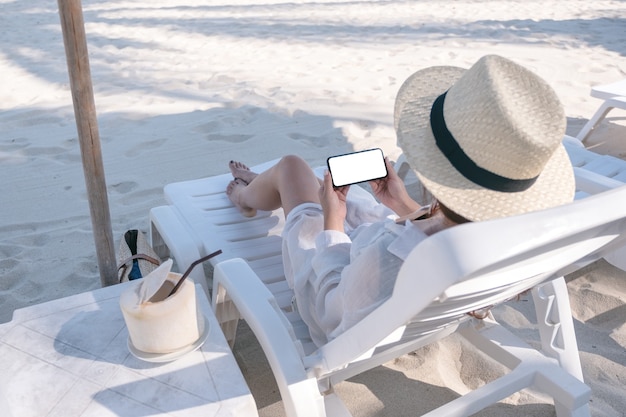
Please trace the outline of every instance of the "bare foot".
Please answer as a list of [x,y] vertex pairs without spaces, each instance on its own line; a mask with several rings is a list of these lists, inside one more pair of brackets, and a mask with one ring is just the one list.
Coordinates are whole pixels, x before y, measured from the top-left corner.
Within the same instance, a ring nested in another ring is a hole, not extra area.
[[248,184],[254,180],[258,174],[251,171],[249,167],[244,164],[240,162],[231,160],[229,163],[229,167],[234,178],[240,179],[247,184]]
[[239,209],[243,216],[248,217],[254,217],[258,211],[256,209],[242,206],[239,202],[239,194],[244,187],[248,186],[241,179],[237,178],[231,181],[230,181],[226,189],[226,193],[232,203]]

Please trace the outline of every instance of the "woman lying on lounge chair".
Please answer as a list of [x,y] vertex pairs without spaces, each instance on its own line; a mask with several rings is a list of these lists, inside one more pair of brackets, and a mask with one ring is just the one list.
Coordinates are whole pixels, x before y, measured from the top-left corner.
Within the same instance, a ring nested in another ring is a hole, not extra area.
[[[320,181],[305,161],[297,156],[286,156],[265,172],[258,174],[251,171],[243,163],[231,161],[229,166],[235,179],[228,185],[227,195],[245,216],[254,216],[257,210],[284,209],[286,220],[283,236],[283,254],[286,277],[295,294],[295,305],[308,326],[314,342],[321,345],[351,326],[374,309],[390,295],[399,269],[411,249],[429,235],[463,222],[487,220],[560,205],[573,200],[574,192],[573,170],[561,142],[565,128],[565,116],[556,94],[543,80],[523,67],[498,56],[485,56],[468,70],[452,67],[432,67],[417,72],[402,85],[396,101],[398,143],[424,186],[437,200],[426,213],[408,194],[403,183],[386,159],[389,176],[369,183],[377,200],[349,193],[349,186],[334,189],[329,172]],[[410,220],[403,223],[395,221],[397,216]]]

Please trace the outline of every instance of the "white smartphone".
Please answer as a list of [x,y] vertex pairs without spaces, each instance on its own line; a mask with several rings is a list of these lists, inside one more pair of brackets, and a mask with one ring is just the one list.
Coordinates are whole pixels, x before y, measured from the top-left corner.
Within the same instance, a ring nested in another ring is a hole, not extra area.
[[332,178],[333,186],[338,187],[383,178],[387,176],[387,171],[382,150],[377,148],[340,155],[332,156],[327,159],[328,168]]

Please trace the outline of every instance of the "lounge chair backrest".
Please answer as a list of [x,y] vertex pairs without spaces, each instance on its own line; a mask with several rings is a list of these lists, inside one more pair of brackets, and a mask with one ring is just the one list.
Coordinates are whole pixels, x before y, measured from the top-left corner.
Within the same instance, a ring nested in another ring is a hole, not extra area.
[[426,322],[432,326],[437,320],[448,325],[468,318],[467,313],[500,303],[549,279],[559,277],[598,259],[615,247],[626,244],[626,186],[562,206],[513,217],[484,222],[461,225],[433,235],[421,243],[412,251],[402,267],[397,278],[393,294],[389,300],[362,321],[337,338],[321,348],[319,354],[323,359],[318,372],[326,372],[343,366],[351,360],[369,351],[391,333],[390,329],[417,322]]

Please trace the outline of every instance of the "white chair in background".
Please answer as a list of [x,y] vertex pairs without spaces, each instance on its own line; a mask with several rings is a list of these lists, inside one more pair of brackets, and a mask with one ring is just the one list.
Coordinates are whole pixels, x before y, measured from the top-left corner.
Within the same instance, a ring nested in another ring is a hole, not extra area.
[[593,130],[606,116],[612,109],[616,108],[626,110],[626,79],[612,83],[596,86],[591,89],[591,96],[603,100],[602,104],[580,131],[576,137],[580,142],[585,142]]

